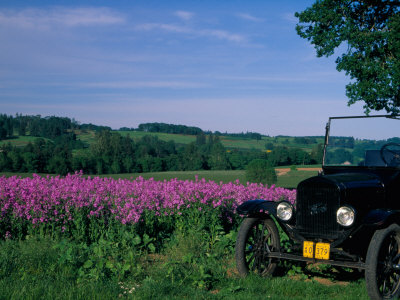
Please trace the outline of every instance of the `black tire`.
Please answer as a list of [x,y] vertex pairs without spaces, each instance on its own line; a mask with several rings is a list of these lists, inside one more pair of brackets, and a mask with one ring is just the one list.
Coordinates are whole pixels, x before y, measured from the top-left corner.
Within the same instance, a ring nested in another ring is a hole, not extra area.
[[366,260],[366,267],[365,276],[367,289],[370,299],[397,299],[400,294],[400,226],[396,224],[393,224],[386,228],[376,231],[373,236],[369,245]]
[[276,268],[277,264],[277,259],[267,258],[266,253],[280,250],[280,239],[278,230],[276,225],[271,218],[264,219],[256,218],[246,218],[240,226],[236,242],[235,254],[237,269],[240,275],[244,277],[251,272],[263,276],[268,276],[272,275]]

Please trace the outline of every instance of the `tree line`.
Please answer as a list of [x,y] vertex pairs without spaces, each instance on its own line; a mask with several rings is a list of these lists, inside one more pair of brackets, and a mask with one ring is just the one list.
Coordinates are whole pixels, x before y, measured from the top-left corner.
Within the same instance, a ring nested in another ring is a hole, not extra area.
[[222,133],[218,131],[213,132],[209,131],[204,131],[197,127],[191,126],[162,123],[154,122],[156,123],[143,123],[138,125],[138,128],[134,128],[122,127],[118,130],[123,131],[136,131],[151,132],[160,133],[181,134],[194,135],[207,134],[205,135],[213,134],[217,136],[223,136],[221,135],[243,139],[252,139],[261,140],[263,136],[259,133],[254,132],[228,133],[229,132]]
[[54,139],[63,135],[67,134],[73,130],[77,129],[84,130],[92,130],[96,131],[105,130],[111,130],[111,128],[106,126],[99,126],[91,124],[80,124],[73,119],[65,117],[58,117],[54,116],[44,117],[44,118],[39,115],[34,116],[17,114],[14,116],[4,114],[0,114],[0,140],[6,140],[4,139],[12,138],[16,135],[21,136],[28,136],[41,137],[50,139]]
[[49,173],[64,174],[78,170],[82,170],[88,174],[131,173],[166,171],[213,170],[244,169],[250,160],[257,158],[266,158],[264,153],[260,151],[241,151],[237,150],[227,151],[217,136],[208,135],[206,142],[201,139],[183,146],[178,145],[173,141],[166,142],[159,139],[155,136],[147,135],[136,141],[129,137],[107,130],[96,132],[94,140],[88,147],[76,138],[74,133],[66,134],[54,140],[39,138],[23,147],[12,146],[9,142],[0,147],[0,171]]
[[[137,140],[130,137],[129,133],[125,136],[106,127],[89,124],[80,125],[75,121],[68,118],[31,116],[20,116],[12,117],[0,115],[0,125],[7,133],[5,139],[13,136],[12,132],[21,130],[22,127],[24,135],[33,134],[40,137],[23,147],[16,147],[7,142],[0,147],[0,171],[48,173],[61,174],[82,170],[87,174],[133,173],[167,171],[212,170],[243,170],[254,159],[268,160],[269,164],[273,166],[282,165],[319,163],[322,159],[322,145],[317,146],[310,154],[298,148],[277,147],[270,153],[258,150],[250,150],[228,149],[223,146],[218,135],[212,134],[206,134],[202,131],[196,135],[196,141],[185,145],[177,144],[173,141],[163,141],[152,135],[147,135]],[[93,142],[88,145],[77,139],[76,130],[87,130],[96,130]]]

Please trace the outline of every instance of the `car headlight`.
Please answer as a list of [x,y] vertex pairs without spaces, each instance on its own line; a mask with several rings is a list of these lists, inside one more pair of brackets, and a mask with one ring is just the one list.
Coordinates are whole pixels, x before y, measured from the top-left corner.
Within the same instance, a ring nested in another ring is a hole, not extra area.
[[287,221],[291,219],[293,215],[293,207],[290,203],[283,201],[284,202],[280,202],[277,207],[277,214],[278,218],[284,221]]
[[353,208],[346,206],[341,206],[337,211],[337,221],[340,225],[345,226],[351,226],[353,223],[355,219],[355,212]]

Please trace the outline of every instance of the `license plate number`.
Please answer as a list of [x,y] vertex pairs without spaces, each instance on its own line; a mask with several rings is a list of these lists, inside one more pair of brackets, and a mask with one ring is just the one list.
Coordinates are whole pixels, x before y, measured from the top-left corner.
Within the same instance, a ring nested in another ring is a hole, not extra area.
[[329,260],[330,250],[330,244],[328,243],[316,243],[314,248],[314,242],[308,241],[304,241],[303,246],[303,256],[309,258],[321,259],[325,260]]

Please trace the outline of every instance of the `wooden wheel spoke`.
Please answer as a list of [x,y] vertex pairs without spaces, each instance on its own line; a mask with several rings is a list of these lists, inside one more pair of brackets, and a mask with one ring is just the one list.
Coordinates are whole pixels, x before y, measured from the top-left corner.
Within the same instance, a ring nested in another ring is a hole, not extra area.
[[398,254],[398,250],[396,246],[397,246],[396,240],[392,237],[391,236],[391,240],[389,244],[389,253],[388,253],[391,258],[396,255],[397,252]]
[[400,259],[400,253],[398,253],[392,260],[393,263],[398,264],[398,263]]

